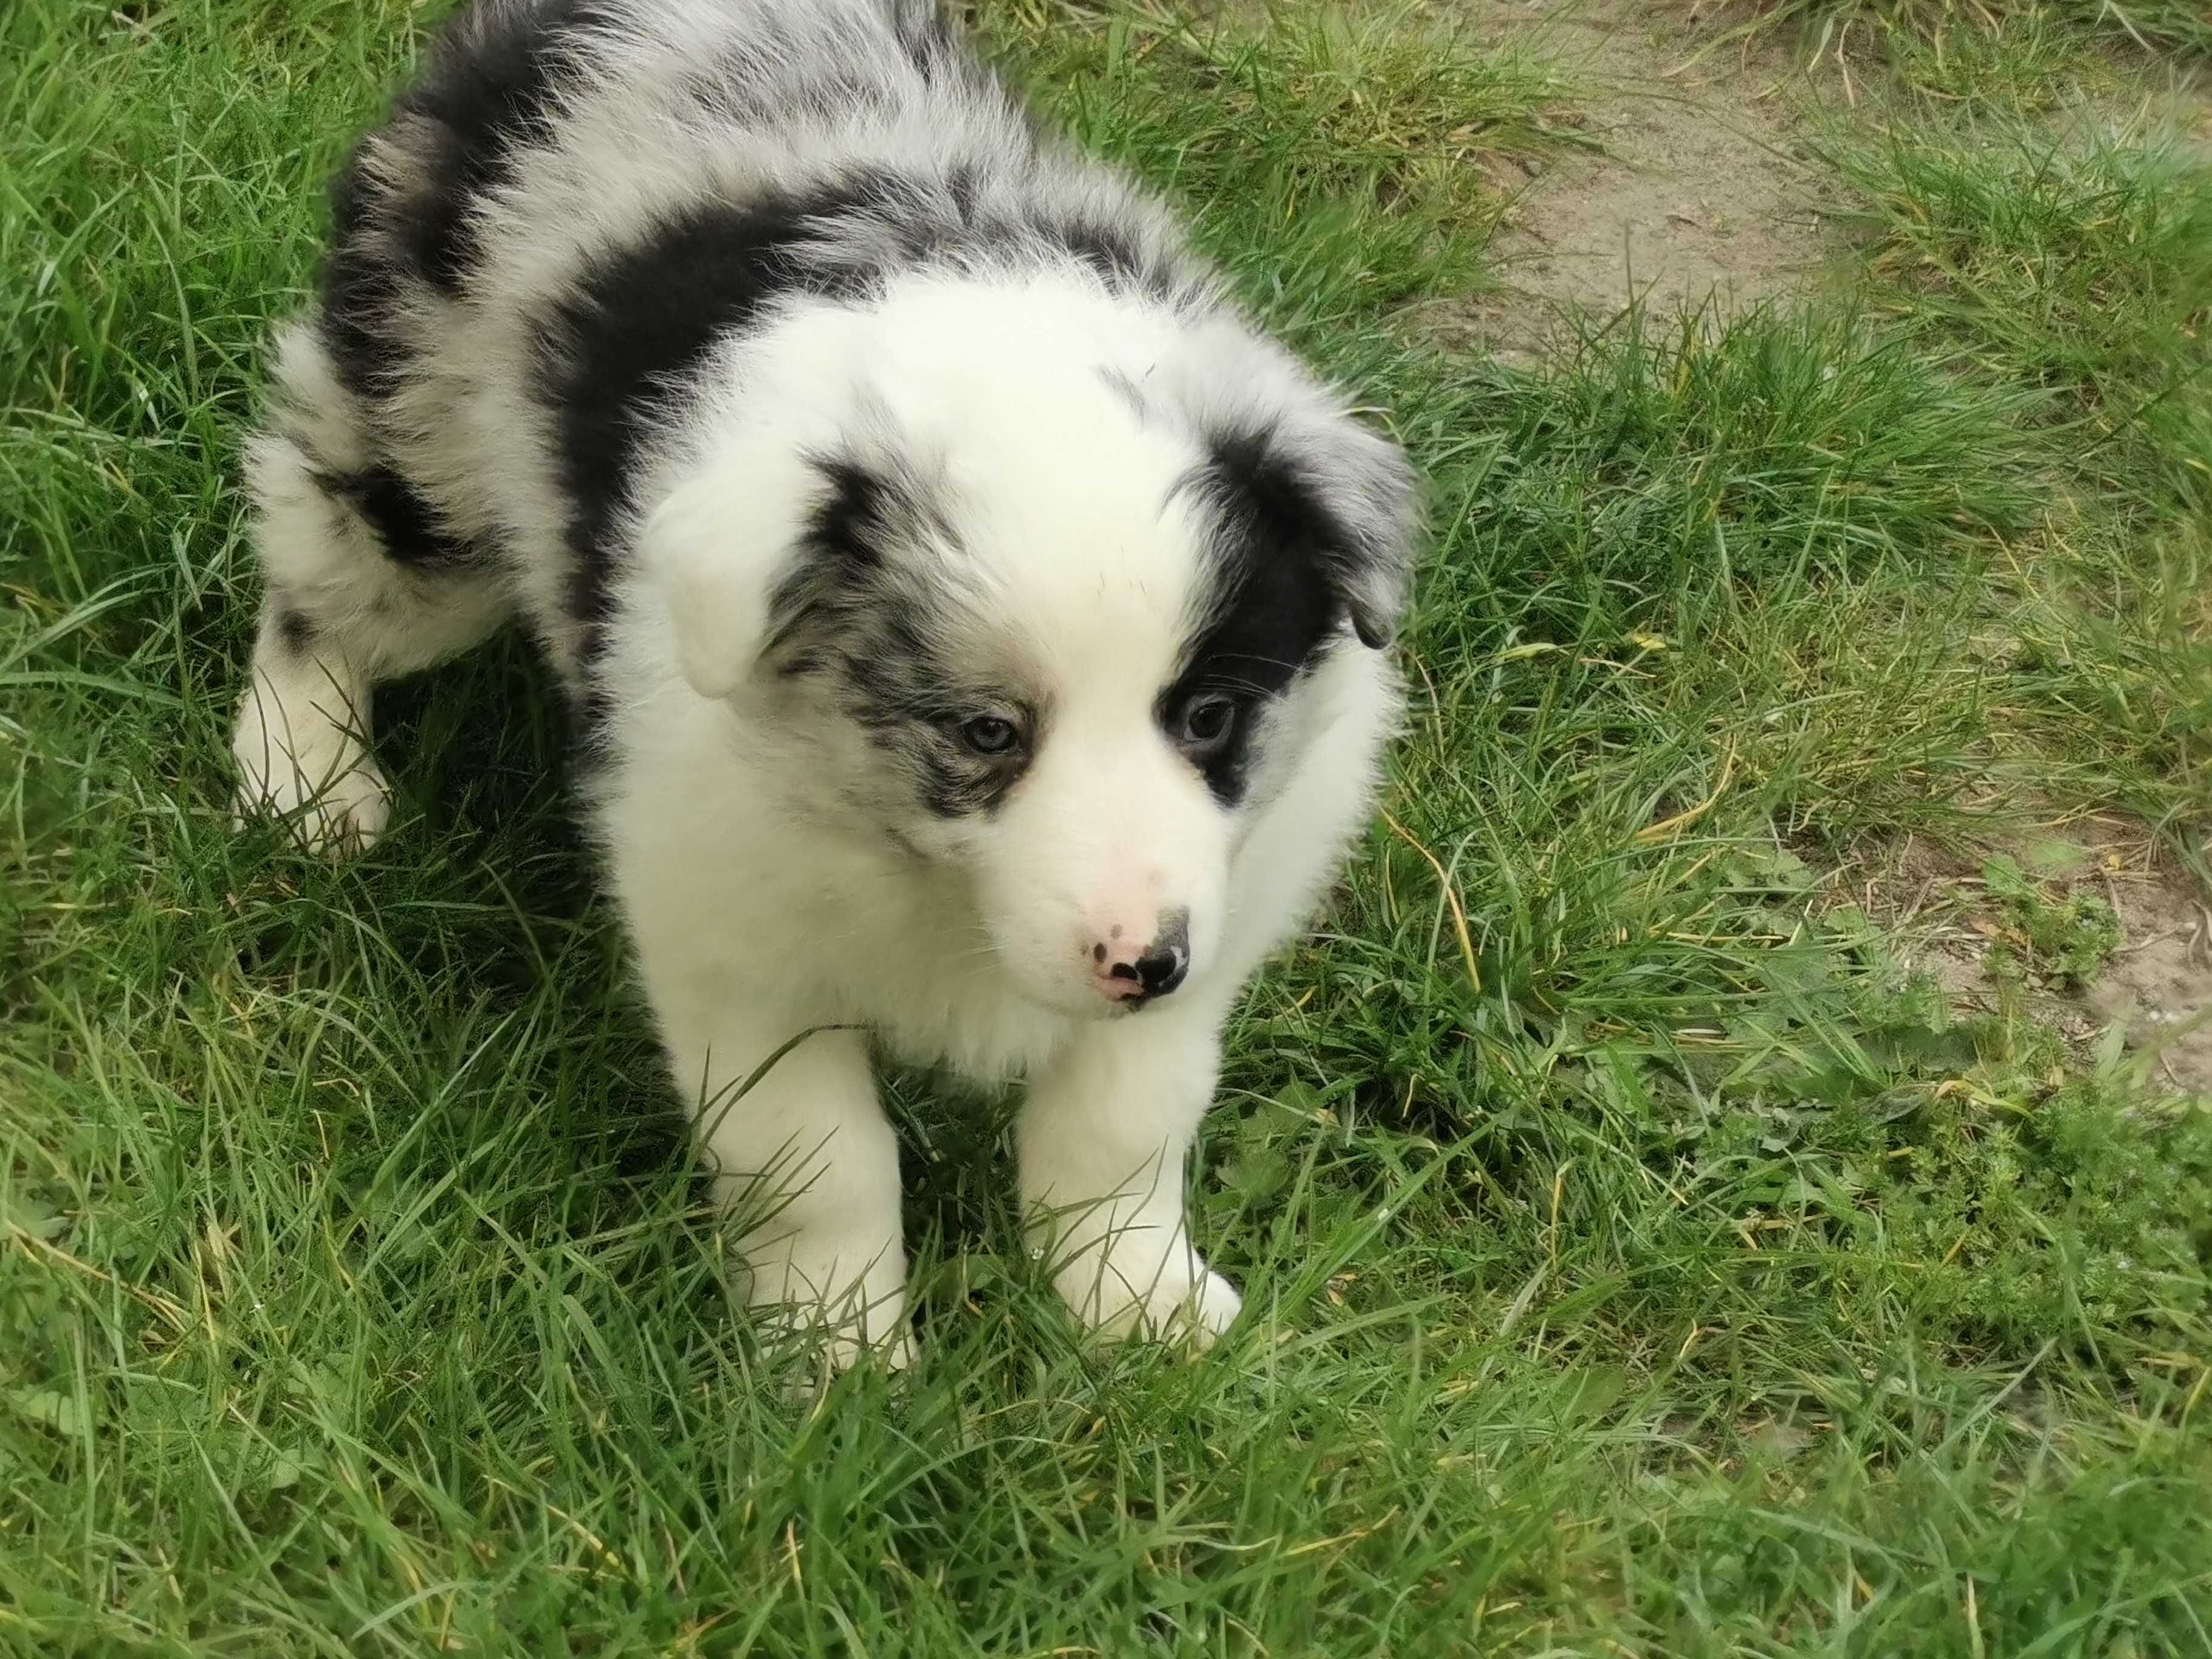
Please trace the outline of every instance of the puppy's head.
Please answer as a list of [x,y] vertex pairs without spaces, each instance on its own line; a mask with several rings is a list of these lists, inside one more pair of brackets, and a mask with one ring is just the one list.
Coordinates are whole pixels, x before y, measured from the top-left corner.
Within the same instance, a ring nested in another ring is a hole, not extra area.
[[[863,364],[830,420],[793,410],[708,450],[646,525],[644,566],[666,599],[683,675],[699,695],[732,701],[843,817],[967,885],[980,936],[943,941],[948,957],[988,950],[1031,1000],[1067,1013],[1107,1015],[1142,1007],[1206,975],[1223,930],[1231,872],[1243,831],[1290,773],[1326,712],[1328,670],[1338,657],[1386,645],[1403,603],[1411,484],[1398,450],[1333,407],[1287,358],[1230,323],[1116,331],[1017,304],[975,311],[957,287],[920,317],[875,318],[867,349],[835,360]],[[753,389],[758,408],[781,382],[804,404],[838,378],[819,364],[812,377],[766,374]]]

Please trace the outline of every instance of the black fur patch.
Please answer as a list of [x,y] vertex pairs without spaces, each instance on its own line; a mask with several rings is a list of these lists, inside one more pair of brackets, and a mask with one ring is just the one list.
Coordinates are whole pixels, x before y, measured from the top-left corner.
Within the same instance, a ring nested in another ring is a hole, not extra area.
[[[1042,713],[1015,690],[973,684],[943,646],[952,611],[944,591],[921,576],[903,554],[925,539],[944,548],[953,539],[951,526],[933,508],[926,487],[846,459],[817,459],[827,488],[792,568],[771,599],[770,653],[783,677],[827,679],[845,713],[866,732],[886,762],[909,778],[917,800],[933,816],[948,818],[994,811],[1024,775],[1035,752]],[[1007,718],[1022,732],[1022,741],[1001,754],[978,754],[960,738],[962,723],[980,714]]]
[[939,261],[986,265],[999,260],[1018,264],[1059,254],[1089,270],[1115,292],[1174,305],[1201,291],[1197,282],[1167,248],[1149,248],[1139,237],[1085,215],[1028,200],[1025,192],[986,176],[972,163],[959,163],[940,175],[879,172],[871,176],[853,203],[853,229],[866,233],[854,246],[886,273]]
[[319,331],[340,383],[358,397],[374,404],[390,396],[404,370],[404,349],[393,333],[393,313],[405,287],[406,271],[381,243],[375,229],[384,191],[368,177],[362,155],[373,139],[365,141],[336,177],[331,186],[333,234],[322,270]]
[[391,120],[358,145],[331,185],[333,235],[323,271],[321,333],[343,385],[373,404],[389,396],[404,368],[404,349],[396,334],[395,309],[410,283],[450,295],[459,292],[480,257],[471,217],[477,203],[510,175],[514,152],[540,129],[574,58],[578,33],[605,15],[595,0],[544,0],[532,7],[477,5],[462,12],[439,41],[422,78],[397,100]]
[[907,0],[893,6],[892,23],[902,52],[919,71],[930,79],[949,73],[973,78],[979,73],[939,7],[932,0]]
[[303,654],[314,639],[316,630],[312,620],[306,613],[290,606],[279,604],[276,616],[278,636],[287,650],[295,655]]
[[1184,670],[1158,698],[1155,712],[1164,729],[1174,732],[1182,711],[1195,696],[1224,693],[1235,700],[1234,726],[1227,740],[1194,761],[1218,799],[1233,806],[1246,795],[1254,738],[1265,708],[1307,669],[1345,622],[1346,603],[1334,584],[1325,549],[1330,523],[1292,467],[1271,451],[1271,434],[1264,430],[1217,437],[1211,460],[1192,483],[1217,514],[1207,611],[1186,653]]
[[1038,233],[1097,274],[1109,289],[1171,302],[1182,297],[1189,285],[1169,262],[1146,248],[1139,239],[1106,222],[1079,216],[1057,218],[1040,211],[1031,223]]
[[538,391],[556,417],[562,479],[569,500],[569,610],[586,629],[589,657],[605,616],[613,530],[631,501],[645,438],[672,399],[679,396],[716,340],[744,328],[766,304],[791,291],[838,293],[858,284],[860,274],[808,262],[799,257],[831,220],[871,201],[880,185],[872,175],[831,184],[810,195],[773,198],[743,206],[709,203],[662,224],[647,238],[603,258],[569,299],[540,325],[545,364]]
[[945,185],[954,214],[963,222],[973,222],[978,215],[981,197],[981,185],[978,169],[971,161],[954,164],[945,177]]
[[901,543],[941,526],[933,522],[921,490],[848,458],[818,457],[812,462],[826,486],[788,572],[771,599],[768,654],[787,656],[787,672],[804,670],[789,654],[795,645],[801,657],[818,659],[819,651],[848,632],[868,608],[880,602],[891,585],[890,561]]
[[471,562],[475,554],[468,543],[447,532],[429,504],[392,468],[380,466],[354,473],[315,472],[313,481],[326,495],[353,508],[374,530],[388,556],[402,565],[441,569]]
[[579,34],[606,21],[606,9],[593,0],[542,0],[528,9],[477,7],[463,13],[444,39],[424,79],[398,102],[396,118],[420,120],[434,135],[433,176],[410,212],[401,233],[419,270],[441,290],[455,294],[479,257],[469,215],[475,203],[510,176],[514,151],[542,126],[564,79],[574,73]]

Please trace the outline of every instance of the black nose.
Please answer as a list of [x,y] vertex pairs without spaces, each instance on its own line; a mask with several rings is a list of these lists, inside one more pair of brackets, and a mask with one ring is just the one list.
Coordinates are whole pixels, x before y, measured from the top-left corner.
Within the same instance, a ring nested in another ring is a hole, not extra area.
[[1174,991],[1186,977],[1189,957],[1186,948],[1164,943],[1155,943],[1133,964],[1146,1000],[1164,996]]

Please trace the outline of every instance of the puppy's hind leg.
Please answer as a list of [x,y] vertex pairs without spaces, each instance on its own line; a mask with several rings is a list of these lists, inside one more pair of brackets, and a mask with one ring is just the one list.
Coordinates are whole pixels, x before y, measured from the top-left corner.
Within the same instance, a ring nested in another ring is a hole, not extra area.
[[321,345],[301,326],[285,338],[276,367],[277,410],[248,451],[247,478],[256,507],[255,537],[266,586],[249,684],[242,699],[232,747],[241,772],[239,811],[285,815],[310,848],[336,853],[359,851],[378,837],[389,817],[388,789],[367,751],[370,693],[380,681],[430,666],[483,640],[506,619],[511,604],[496,574],[471,547],[441,533],[428,507],[371,448],[349,394],[337,384]]

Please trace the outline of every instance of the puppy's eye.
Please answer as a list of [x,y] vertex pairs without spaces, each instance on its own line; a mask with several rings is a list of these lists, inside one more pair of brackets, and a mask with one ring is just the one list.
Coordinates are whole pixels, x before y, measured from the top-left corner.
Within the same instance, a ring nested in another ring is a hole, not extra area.
[[1214,694],[1197,696],[1184,707],[1180,721],[1180,736],[1186,747],[1204,750],[1217,748],[1229,738],[1234,727],[1237,706],[1233,699],[1224,695]]
[[1011,753],[1019,744],[1020,732],[1014,722],[1000,716],[981,715],[965,720],[957,729],[960,741],[972,751],[979,755],[995,757]]

